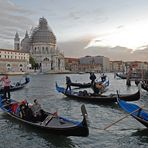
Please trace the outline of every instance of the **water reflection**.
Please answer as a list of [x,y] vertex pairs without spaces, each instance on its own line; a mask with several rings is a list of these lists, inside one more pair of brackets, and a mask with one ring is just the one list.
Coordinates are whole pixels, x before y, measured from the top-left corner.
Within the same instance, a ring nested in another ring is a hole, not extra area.
[[[9,148],[7,147],[16,148],[16,147],[23,148],[25,147],[30,148],[76,148],[113,147],[132,147],[136,148],[141,147],[148,147],[148,135],[147,131],[139,130],[139,128],[143,129],[145,127],[130,116],[114,125],[107,130],[100,130],[112,123],[127,115],[116,103],[110,104],[96,104],[68,98],[63,95],[58,93],[55,88],[55,82],[56,80],[60,86],[65,86],[65,75],[40,75],[30,76],[31,81],[27,87],[21,90],[17,91],[11,93],[11,96],[15,99],[19,101],[23,99],[27,99],[29,103],[33,103],[34,98],[37,98],[39,102],[46,111],[53,112],[58,111],[58,114],[61,116],[67,117],[71,119],[81,121],[82,117],[80,107],[84,103],[88,114],[88,115],[90,133],[88,137],[80,138],[82,137],[67,137],[51,135],[45,132],[42,132],[31,127],[23,124],[11,118],[7,115],[4,115],[0,110],[0,132],[1,130],[0,139],[0,148]],[[114,79],[113,74],[108,74],[110,81],[109,91],[105,94],[116,93],[116,90],[119,90],[119,93],[125,94],[129,93],[129,94],[137,92],[137,86],[134,84],[129,88],[126,87],[126,81]],[[82,82],[89,82],[89,74],[79,75],[69,75],[73,81]],[[144,105],[146,109],[148,102],[148,93],[142,90],[141,99],[133,103],[140,105],[138,106]],[[18,80],[19,78],[17,75],[13,80]]]
[[[19,136],[20,137],[20,141],[22,141],[21,139],[25,139],[24,138],[30,141],[30,142],[35,140],[33,139],[38,139],[42,138],[46,141],[44,141],[44,146],[46,143],[46,146],[53,147],[53,146],[63,148],[73,148],[75,147],[71,139],[70,138],[70,137],[63,136],[59,135],[54,135],[41,130],[25,124],[21,122],[14,119],[8,115],[4,114],[2,114],[2,118],[5,119],[5,123],[7,124],[7,126],[5,125],[5,130],[6,130],[10,129],[14,131],[15,134],[12,136],[16,136],[17,132]],[[34,145],[34,147],[38,147],[36,146]],[[11,131],[7,132],[10,133],[10,132]],[[6,141],[5,143],[6,146]],[[6,140],[6,136],[5,139]]]
[[142,129],[140,129],[133,133],[132,136],[135,136],[136,138],[137,139],[142,143],[144,144],[145,142],[147,145],[148,141],[148,129],[146,128]]

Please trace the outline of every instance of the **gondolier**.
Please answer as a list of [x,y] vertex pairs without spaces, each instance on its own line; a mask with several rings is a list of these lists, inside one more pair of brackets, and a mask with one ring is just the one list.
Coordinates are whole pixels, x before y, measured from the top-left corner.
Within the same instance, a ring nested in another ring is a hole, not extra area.
[[93,84],[96,78],[95,74],[92,72],[90,74],[91,86],[93,86]]
[[10,85],[11,81],[9,80],[8,75],[6,75],[0,79],[0,81],[4,82],[3,83],[3,86],[4,90],[3,88],[4,97],[3,95],[4,99],[8,100],[6,99],[10,99]]
[[[25,87],[30,81],[30,80],[28,77],[26,82],[26,79],[24,83],[23,81],[23,83],[19,81],[15,83],[11,83],[10,86],[10,92],[13,91],[19,90]],[[4,84],[0,89],[0,94],[3,94],[4,90]]]
[[66,84],[67,86],[65,91],[67,92],[69,90],[71,93],[71,81],[70,77],[66,76]]

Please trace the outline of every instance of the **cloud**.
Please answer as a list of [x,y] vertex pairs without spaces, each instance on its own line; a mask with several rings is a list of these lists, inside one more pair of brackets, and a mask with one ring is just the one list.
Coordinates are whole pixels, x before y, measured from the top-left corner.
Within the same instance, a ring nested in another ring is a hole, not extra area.
[[85,53],[86,53],[93,56],[99,55],[107,57],[111,60],[116,60],[131,61],[135,60],[142,61],[148,61],[147,54],[148,56],[148,48],[147,48],[143,50],[139,50],[133,51],[133,49],[126,48],[126,47],[117,46],[110,48],[112,47],[103,47],[99,46],[101,47],[90,47],[86,49],[85,48]]
[[85,37],[81,38],[77,38],[77,39],[65,42],[58,42],[58,46],[61,51],[65,51],[64,52],[65,57],[78,57],[85,56],[86,54],[84,48],[88,43],[90,40],[90,38],[88,37]]
[[[12,49],[13,47],[13,39],[16,31],[18,31],[21,37],[23,34],[23,37],[25,32],[24,28],[28,29],[32,25],[33,25],[32,19],[29,18],[29,16],[33,14],[33,12],[24,8],[23,8],[20,6],[16,5],[10,1],[6,0],[5,1],[1,0],[0,1],[0,34],[0,38],[3,39],[3,43],[1,43],[1,48],[5,43],[5,48],[10,48],[10,43],[12,44],[11,47]],[[8,44],[9,42],[9,46]]]
[[[63,51],[64,51],[65,58],[66,57],[75,57],[77,58],[82,57],[88,55],[92,56],[96,56],[98,55],[108,57],[110,60],[115,61],[113,60],[131,61],[135,60],[142,61],[148,61],[147,54],[148,56],[148,46],[144,46],[147,47],[143,50],[139,50],[133,51],[134,50],[129,48],[118,46],[113,47],[105,46],[91,46],[87,48],[86,47],[90,42],[93,37],[87,36],[83,37],[73,40],[65,42],[59,42],[58,45],[59,49]],[[99,42],[101,42],[101,40],[96,41]]]

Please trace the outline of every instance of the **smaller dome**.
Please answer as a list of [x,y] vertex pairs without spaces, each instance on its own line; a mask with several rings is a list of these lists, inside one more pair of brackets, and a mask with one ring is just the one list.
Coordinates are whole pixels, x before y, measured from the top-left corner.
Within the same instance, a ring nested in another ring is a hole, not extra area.
[[23,51],[28,52],[29,52],[30,48],[30,41],[29,36],[27,30],[24,38],[21,42],[21,46]]

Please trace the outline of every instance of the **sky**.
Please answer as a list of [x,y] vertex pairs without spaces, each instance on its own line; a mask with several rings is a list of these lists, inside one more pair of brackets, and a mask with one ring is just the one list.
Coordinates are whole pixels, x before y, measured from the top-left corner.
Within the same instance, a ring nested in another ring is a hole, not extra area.
[[0,48],[13,49],[13,42],[15,33],[18,32],[21,39],[23,39],[25,35],[26,29],[29,33],[32,29],[38,25],[39,18],[44,17],[47,19],[49,25],[53,32],[56,36],[58,48],[59,50],[63,51],[66,57],[80,57],[84,56],[89,55],[95,56],[100,55],[108,57],[112,60],[135,60],[148,61],[148,1],[146,0],[80,0],[0,0]]

